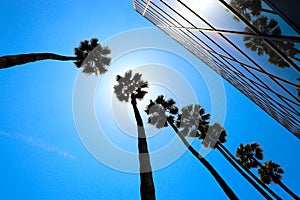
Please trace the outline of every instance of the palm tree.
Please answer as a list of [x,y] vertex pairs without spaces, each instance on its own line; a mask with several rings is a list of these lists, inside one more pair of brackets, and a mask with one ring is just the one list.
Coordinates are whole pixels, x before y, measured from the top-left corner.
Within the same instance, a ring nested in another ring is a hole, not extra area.
[[281,173],[282,175],[284,172],[282,168],[281,168],[279,164],[272,162],[274,161],[268,161],[270,162],[265,162],[263,166],[262,165],[260,169],[258,169],[259,176],[260,174],[260,179],[263,183],[268,184],[269,184],[272,182],[276,183],[274,184],[278,184],[282,181],[279,181],[283,178],[282,177]]
[[[230,6],[231,6],[237,11],[246,19],[249,21],[254,17],[256,17],[258,16],[263,12],[274,14],[277,14],[271,10],[263,9],[261,4],[261,0],[231,0],[230,2]],[[238,20],[235,16],[234,19]]]
[[281,168],[279,164],[275,163],[271,160],[272,161],[265,162],[263,166],[259,166],[261,167],[258,169],[259,176],[260,174],[260,179],[263,183],[268,184],[269,184],[272,182],[279,185],[284,190],[295,199],[299,199],[299,197],[291,190],[281,181],[282,177],[281,173],[282,174],[284,174],[284,170]]
[[[239,13],[257,29],[262,37],[257,37],[245,36],[244,38],[245,46],[251,50],[256,51],[259,56],[265,54],[269,56],[268,61],[273,64],[279,67],[289,67],[289,64],[279,55],[271,48],[267,44],[263,38],[267,36],[277,38],[271,41],[277,49],[276,51],[280,51],[287,56],[297,61],[300,61],[300,58],[296,57],[300,52],[300,50],[296,48],[296,43],[288,39],[288,36],[282,36],[282,32],[277,20],[273,18],[269,18],[267,15],[262,15],[262,12],[266,12],[276,14],[272,11],[268,10],[262,8],[262,0],[231,0],[230,5],[233,8]],[[244,30],[245,33],[253,33],[250,28],[246,27]],[[237,20],[236,16],[232,17]]]
[[203,132],[197,137],[200,139],[204,139],[202,143],[206,148],[217,149],[225,158],[243,177],[259,192],[267,199],[272,199],[262,188],[262,187],[275,197],[277,199],[281,199],[278,195],[265,185],[261,183],[257,177],[247,168],[242,165],[238,161],[223,144],[227,141],[226,139],[227,133],[220,124],[216,123],[214,125],[209,127],[207,132]]
[[[275,198],[278,200],[279,200],[283,199],[276,194],[276,193],[267,186],[260,181],[255,175],[236,158],[234,156],[222,143],[220,139],[218,142],[217,140],[217,148],[221,153],[233,166],[246,180],[256,188],[256,190],[260,192],[266,199],[270,199],[271,197],[267,194],[266,194],[264,190],[263,190],[258,186],[260,186],[266,190],[267,191]],[[224,134],[222,135],[228,135],[226,134],[228,133]],[[244,171],[240,170],[243,169]],[[251,177],[252,179],[248,178]],[[238,168],[240,167],[241,169]],[[244,173],[246,172],[247,174]]]
[[[181,128],[181,133],[183,136],[196,137],[203,140],[202,144],[208,148],[216,148],[245,179],[256,188],[256,190],[260,192],[266,199],[273,199],[261,188],[262,187],[264,188],[277,199],[282,199],[277,195],[270,189],[259,181],[257,177],[252,173],[241,166],[239,168],[239,164],[232,154],[229,151],[222,143],[225,143],[226,141],[227,132],[216,122],[213,126],[209,126],[207,121],[210,117],[210,114],[205,114],[205,110],[199,105],[190,105],[182,108],[182,114],[178,114],[178,119],[176,122],[176,126]],[[248,172],[249,176],[242,170],[243,169]],[[250,176],[255,179],[253,180],[249,177]],[[169,120],[171,120],[175,117],[173,117]]]
[[[65,56],[52,53],[36,53],[26,54],[12,55],[4,56],[0,57],[0,69],[2,69],[37,61],[51,59],[51,60],[68,61],[74,61],[75,66],[78,68],[83,68],[83,73],[89,74],[94,73],[97,75],[106,72],[106,66],[110,65],[111,60],[112,59],[106,56],[111,53],[110,49],[107,47],[102,47],[98,42],[98,38],[92,38],[90,41],[86,40],[80,42],[79,46],[74,49],[75,56]],[[86,59],[88,57],[91,59]]]
[[[256,51],[259,56],[263,55],[265,54],[269,56],[268,61],[273,64],[279,67],[289,67],[289,64],[282,58],[264,42],[261,38],[245,36],[243,40],[245,42],[245,46],[251,50]],[[278,21],[272,18],[270,19],[266,16],[261,16],[252,21],[253,26],[259,30],[261,34],[275,36],[281,36],[282,34],[281,29],[278,24]],[[300,59],[295,56],[300,53],[300,50],[296,48],[295,42],[289,41],[279,40],[273,41],[273,42],[279,50],[283,52],[286,55],[290,57],[295,60],[300,61]],[[251,30],[247,27],[246,26],[245,31],[246,32],[251,32]]]
[[237,150],[236,155],[239,159],[239,162],[249,169],[251,168],[255,168],[259,167],[258,172],[259,173],[261,182],[265,184],[269,184],[272,182],[279,185],[280,187],[286,191],[289,195],[295,199],[300,199],[297,195],[284,184],[282,183],[281,178],[282,180],[282,175],[284,172],[280,165],[272,161],[266,162],[265,162],[263,166],[257,159],[262,160],[263,157],[262,150],[261,146],[257,143],[253,143],[251,144],[246,144],[245,147],[242,143],[240,146]]
[[131,70],[125,73],[124,77],[118,75],[117,78],[118,84],[114,86],[114,91],[118,99],[118,100],[128,102],[130,98],[134,112],[136,121],[138,129],[138,149],[139,153],[140,175],[140,192],[142,200],[155,200],[155,191],[152,174],[152,168],[150,162],[150,160],[147,143],[145,131],[143,124],[143,122],[137,107],[137,99],[142,100],[146,93],[148,92],[143,89],[148,87],[148,83],[142,80],[141,79],[141,74],[137,73],[132,76],[132,72]]
[[[145,111],[149,115],[148,122],[153,125],[154,125],[158,128],[166,127],[170,125],[188,149],[209,171],[216,180],[226,194],[230,199],[239,199],[232,190],[227,184],[224,180],[207,160],[198,153],[188,142],[185,138],[186,135],[192,136],[196,136],[198,131],[205,131],[208,124],[207,120],[209,119],[210,115],[205,113],[204,109],[197,105],[190,105],[182,109],[182,113],[175,122],[174,117],[178,113],[178,109],[175,105],[175,101],[173,99],[165,100],[163,95],[159,95],[155,101],[150,100],[150,102]],[[195,113],[189,118],[181,117],[190,112]],[[181,130],[178,129],[175,123],[179,123],[181,120]],[[197,121],[201,125],[197,126],[194,126]],[[203,120],[199,121],[199,116]],[[194,119],[197,119],[196,122]]]
[[[261,14],[262,12],[276,14],[272,11],[268,10],[262,8],[262,0],[231,0],[229,5],[226,7],[232,7],[231,11],[234,10],[241,15],[256,28],[259,32],[259,34],[255,33],[248,26],[239,35],[244,35],[243,40],[246,47],[252,51],[257,52],[257,55],[261,56],[265,54],[268,56],[268,62],[282,68],[290,67],[290,64],[282,57],[282,53],[283,54],[292,59],[291,62],[293,65],[293,60],[300,62],[300,58],[296,56],[300,53],[300,49],[298,49],[295,42],[299,41],[299,37],[291,39],[291,36],[286,36],[282,35],[281,29],[277,20]],[[300,99],[300,91],[298,86],[297,89],[297,95]],[[235,14],[233,17],[236,21],[238,19]],[[223,4],[228,4],[223,1],[222,0]]]
[[[182,113],[178,115],[178,118],[176,122],[176,126],[182,130],[180,132],[183,136],[196,137],[203,140],[203,146],[211,148],[216,148],[245,179],[256,188],[256,190],[260,192],[266,199],[272,199],[259,185],[259,184],[267,190],[271,194],[277,199],[281,199],[275,193],[266,186],[259,181],[257,177],[253,174],[249,174],[250,171],[248,172],[249,176],[242,170],[242,166],[239,167],[239,164],[232,154],[228,150],[222,143],[225,143],[226,141],[227,132],[216,122],[213,126],[209,126],[207,120],[209,120],[210,116],[209,114],[205,114],[205,110],[199,105],[189,105],[182,108]],[[162,102],[162,97],[158,97],[158,102]],[[248,176],[256,178],[256,182]],[[164,109],[168,111],[168,107],[164,106]],[[159,112],[161,116],[163,116],[161,112]],[[171,120],[175,117],[173,117],[168,120]],[[157,119],[157,115],[154,115]]]
[[262,148],[258,143],[254,142],[254,143],[244,145],[242,144],[237,148],[236,155],[238,158],[240,163],[249,169],[253,168],[257,168],[260,164],[261,163],[257,161],[263,159],[263,152]]
[[[260,15],[261,9],[262,11],[261,0],[231,0],[230,2],[230,6],[231,6],[237,11],[246,19],[249,21],[250,21],[252,16],[256,16]],[[237,18],[233,18],[236,19],[237,21]]]

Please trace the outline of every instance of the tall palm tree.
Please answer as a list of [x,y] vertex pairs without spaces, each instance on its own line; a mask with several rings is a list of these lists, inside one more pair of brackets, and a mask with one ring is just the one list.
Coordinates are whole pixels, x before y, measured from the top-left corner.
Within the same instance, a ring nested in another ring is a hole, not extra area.
[[[224,180],[207,160],[198,153],[189,143],[185,138],[186,135],[192,136],[196,136],[198,130],[204,131],[208,124],[207,120],[209,119],[210,115],[205,113],[204,109],[197,105],[193,106],[193,105],[188,106],[183,108],[179,118],[175,123],[174,116],[178,113],[178,109],[175,105],[175,101],[173,99],[165,100],[163,95],[159,95],[155,101],[151,100],[145,111],[149,115],[148,122],[153,125],[154,125],[158,128],[166,127],[170,125],[182,141],[187,148],[209,171],[216,180],[226,194],[230,199],[239,199],[232,190],[227,184]],[[194,119],[199,119],[199,115],[203,121],[200,122],[201,126],[190,126],[191,124],[195,125],[194,121],[195,122],[199,122],[199,120],[195,121]],[[189,112],[198,113],[193,115],[189,118],[184,118],[180,116],[182,116]],[[176,122],[179,123],[179,119],[182,123],[180,131],[175,124]]]
[[140,175],[140,192],[142,200],[155,200],[155,191],[152,173],[152,168],[150,162],[150,158],[147,143],[145,131],[143,124],[143,122],[137,107],[137,99],[141,100],[146,95],[147,91],[143,90],[148,87],[148,82],[141,80],[141,74],[137,73],[132,76],[132,72],[131,70],[125,73],[124,77],[118,75],[117,78],[118,84],[114,86],[114,91],[118,99],[118,100],[128,102],[130,99],[134,111],[138,132],[138,149],[139,153]]
[[[248,170],[251,174],[248,176],[242,169],[242,164],[239,168],[239,164],[232,154],[221,144],[227,141],[226,140],[227,133],[218,123],[213,126],[209,126],[209,121],[210,115],[205,113],[205,110],[199,105],[189,105],[182,108],[182,113],[178,114],[178,109],[175,105],[175,101],[171,99],[167,100],[166,101],[162,95],[157,97],[155,101],[150,101],[150,104],[146,107],[146,112],[149,116],[148,121],[149,123],[154,125],[158,128],[166,127],[166,126],[170,125],[182,140],[186,146],[199,161],[203,161],[206,163],[202,163],[210,170],[211,168],[215,171],[205,159],[197,152],[189,144],[185,139],[186,136],[192,137],[196,137],[203,140],[203,145],[207,147],[213,148],[217,148],[221,153],[235,168],[235,169],[267,199],[273,199],[260,187],[263,187],[271,194],[277,199],[282,199],[277,195],[265,185],[261,183],[257,177],[252,173]],[[177,113],[178,117],[176,121],[174,121],[174,117]],[[174,128],[174,122],[176,122],[176,126]],[[249,177],[250,176],[255,179],[253,180]],[[176,128],[178,127],[180,131]],[[219,178],[218,176],[214,178]]]
[[[102,47],[98,42],[98,38],[92,38],[90,41],[86,40],[80,42],[79,46],[74,49],[75,56],[65,56],[52,53],[36,53],[26,54],[12,55],[4,56],[0,57],[0,69],[2,69],[24,64],[31,62],[35,62],[37,61],[51,59],[51,60],[68,61],[74,61],[75,66],[79,68],[83,68],[83,73],[89,74],[94,73],[97,75],[106,72],[106,66],[110,65],[111,58],[107,57],[111,52],[108,47]],[[88,55],[90,59],[88,59],[84,62]]]
[[[222,143],[223,142],[218,141],[218,148],[219,150],[222,154],[234,167],[238,171],[240,172],[243,177],[247,179],[249,183],[250,183],[267,199],[269,199],[271,197],[268,195],[262,190],[257,186],[259,185],[271,194],[275,199],[279,200],[283,199],[280,197],[272,190],[267,186],[264,184],[246,167],[236,158],[234,156]],[[246,172],[248,174],[246,174],[238,168],[238,166]],[[249,177],[253,178],[249,180]],[[252,181],[254,180],[255,182]]]
[[289,195],[295,199],[300,199],[300,198],[281,181],[282,177],[282,175],[284,172],[280,165],[272,161],[266,162],[265,162],[263,166],[258,160],[262,160],[263,156],[262,151],[263,153],[261,146],[257,143],[254,143],[250,144],[246,144],[245,147],[242,143],[237,150],[236,155],[239,159],[239,162],[243,164],[246,167],[250,169],[251,168],[255,168],[259,167],[258,172],[260,176],[260,180],[265,184],[269,184],[272,182],[279,185],[280,187],[286,191]]
[[277,199],[281,199],[278,195],[265,185],[261,183],[257,177],[249,170],[238,162],[230,152],[223,144],[227,141],[226,139],[227,133],[220,124],[216,123],[214,125],[209,127],[207,131],[201,132],[197,137],[200,139],[204,139],[202,143],[206,148],[217,149],[224,157],[242,176],[259,192],[267,199],[272,199],[269,194],[264,191],[263,188],[269,192],[271,194]]

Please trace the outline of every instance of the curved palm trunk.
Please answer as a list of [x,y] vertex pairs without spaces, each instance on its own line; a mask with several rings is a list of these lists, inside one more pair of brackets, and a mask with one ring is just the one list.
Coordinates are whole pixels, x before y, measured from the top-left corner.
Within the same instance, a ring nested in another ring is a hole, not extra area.
[[216,146],[216,148],[227,160],[248,182],[267,199],[272,200],[272,199],[259,185],[244,172],[238,165],[238,164],[233,161],[225,152],[221,147],[220,149],[219,143],[218,145],[219,141]]
[[[290,196],[297,200],[299,200],[300,198],[299,196],[298,196],[284,184],[280,181],[279,180],[278,184],[281,188],[287,192]],[[259,161],[256,160],[258,159],[254,158],[253,159],[260,167],[264,167],[263,166]]]
[[31,62],[50,59],[54,60],[67,61],[75,60],[79,59],[77,57],[69,56],[64,56],[56,54],[50,53],[33,53],[29,54],[24,54],[14,55],[4,56],[0,57],[0,69],[11,67],[17,65],[25,64]]
[[143,125],[143,122],[139,112],[137,106],[136,98],[132,95],[131,98],[131,103],[133,107],[136,120],[138,129],[138,147],[139,153],[140,173],[140,189],[141,199],[144,200],[155,200],[155,191],[152,173],[152,167],[151,169],[150,159],[148,151],[147,142],[145,132]]
[[[222,143],[218,142],[217,144],[217,148],[221,153],[230,163],[234,162],[233,166],[239,171],[236,167],[237,164],[244,170],[256,181],[255,183],[257,186],[257,183],[267,191],[275,198],[278,200],[279,200],[283,199],[280,197],[266,185],[259,180],[251,171],[239,162],[238,161],[230,152]],[[252,183],[253,179],[251,182],[242,174],[254,187],[258,190]],[[248,177],[250,176],[245,175]],[[266,195],[265,197],[267,198]]]
[[233,200],[237,200],[238,198],[234,192],[232,190],[227,184],[224,180],[207,160],[203,157],[188,143],[184,137],[173,123],[172,121],[168,119],[168,122],[173,129],[180,138],[184,144],[193,155],[206,167],[216,180],[228,197],[228,198]]

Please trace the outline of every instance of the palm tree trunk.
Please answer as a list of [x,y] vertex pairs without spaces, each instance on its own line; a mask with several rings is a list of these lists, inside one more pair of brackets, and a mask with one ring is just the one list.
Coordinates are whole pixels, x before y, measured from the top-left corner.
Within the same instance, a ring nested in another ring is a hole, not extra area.
[[230,155],[227,155],[223,149],[219,146],[218,142],[216,146],[216,148],[229,162],[247,181],[258,191],[267,199],[272,200],[272,199],[259,185],[244,172],[229,156]]
[[[280,197],[266,185],[259,180],[251,171],[239,162],[238,161],[230,152],[222,143],[218,142],[218,144],[217,146],[223,150],[230,158],[229,158],[226,160],[230,159],[236,163],[253,178],[256,182],[257,183],[267,191],[275,198],[278,200],[282,200],[282,198]],[[222,154],[224,153],[222,152],[218,149]]]
[[295,199],[298,200],[300,199],[299,196],[298,196],[292,191],[284,184],[280,181],[279,181],[278,185],[283,189],[291,196]]
[[294,59],[298,61],[300,61],[300,58],[298,58],[294,56],[291,58]]
[[198,153],[187,141],[177,128],[169,118],[168,121],[169,124],[173,129],[182,141],[184,144],[193,155],[206,167],[216,180],[228,197],[228,198],[233,200],[237,200],[238,198],[234,192],[232,190],[227,184],[224,180],[207,160]]
[[144,200],[155,200],[155,191],[152,173],[152,168],[150,163],[150,159],[148,150],[146,137],[145,130],[143,126],[143,122],[137,107],[137,104],[136,99],[133,94],[131,97],[131,104],[132,104],[135,116],[138,129],[138,147],[139,153],[140,173],[140,189],[141,199]]
[[0,69],[11,67],[17,65],[25,64],[31,62],[33,62],[41,60],[45,60],[50,59],[55,60],[66,61],[75,60],[79,59],[77,57],[69,56],[64,56],[56,54],[50,53],[32,53],[30,54],[24,54],[14,55],[4,56],[0,57]]

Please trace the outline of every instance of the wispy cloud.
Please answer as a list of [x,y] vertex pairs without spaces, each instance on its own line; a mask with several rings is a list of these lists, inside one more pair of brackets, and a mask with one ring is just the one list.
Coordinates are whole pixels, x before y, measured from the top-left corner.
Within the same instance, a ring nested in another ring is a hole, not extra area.
[[37,138],[34,138],[30,136],[26,136],[22,134],[13,134],[1,131],[0,132],[0,136],[4,136],[5,137],[14,139],[19,140],[30,145],[37,147],[48,152],[51,152],[70,159],[75,159],[75,156],[72,154],[57,146],[49,144]]

